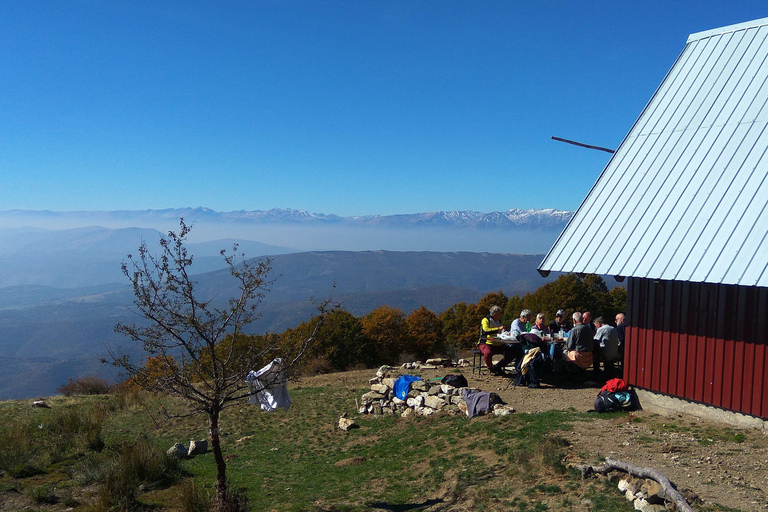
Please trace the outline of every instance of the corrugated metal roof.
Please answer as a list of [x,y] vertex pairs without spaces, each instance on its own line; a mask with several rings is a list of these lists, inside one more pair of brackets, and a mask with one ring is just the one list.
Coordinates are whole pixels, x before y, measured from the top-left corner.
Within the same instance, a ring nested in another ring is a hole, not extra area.
[[557,271],[768,287],[768,64],[768,18],[691,35],[683,51],[538,269],[543,272]]

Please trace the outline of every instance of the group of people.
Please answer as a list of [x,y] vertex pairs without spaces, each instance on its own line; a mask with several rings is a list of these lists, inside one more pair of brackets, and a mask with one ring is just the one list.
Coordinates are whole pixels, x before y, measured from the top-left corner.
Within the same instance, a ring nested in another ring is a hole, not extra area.
[[[615,364],[622,360],[626,317],[622,312],[615,316],[616,326],[609,325],[601,315],[593,320],[590,311],[572,313],[572,325],[569,321],[564,310],[557,311],[555,319],[547,325],[544,313],[538,313],[532,325],[532,312],[527,309],[522,310],[518,318],[513,321],[508,332],[501,322],[502,309],[497,306],[491,306],[488,317],[482,319],[481,334],[477,346],[490,373],[494,375],[503,375],[505,367],[514,361],[523,358],[523,347],[519,342],[523,336],[527,338],[532,334],[540,341],[558,334],[562,337],[561,344],[553,342],[549,347],[549,355],[556,368],[586,369],[593,367],[597,373],[602,362],[605,375],[609,378],[617,376]],[[493,355],[501,354],[502,358],[497,364],[493,364]]]

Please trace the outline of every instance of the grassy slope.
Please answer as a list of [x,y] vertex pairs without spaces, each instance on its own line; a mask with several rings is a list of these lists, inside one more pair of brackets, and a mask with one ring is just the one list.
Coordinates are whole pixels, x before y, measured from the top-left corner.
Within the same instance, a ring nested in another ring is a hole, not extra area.
[[[228,474],[236,486],[246,488],[253,510],[299,511],[406,510],[630,511],[631,507],[612,485],[598,479],[584,482],[563,467],[562,458],[567,449],[565,434],[574,422],[591,421],[594,416],[581,413],[557,411],[537,414],[518,414],[505,417],[482,417],[470,420],[462,416],[439,415],[426,418],[356,417],[354,399],[366,391],[359,376],[347,378],[342,374],[326,381],[313,381],[292,390],[293,407],[287,412],[262,413],[254,406],[245,405],[227,410],[222,420],[223,446],[228,462]],[[115,408],[113,397],[85,397],[74,399],[59,397],[50,399],[53,410],[29,408],[29,402],[13,401],[0,402],[0,417],[13,419],[5,422],[6,428],[17,422],[31,422],[43,434],[56,416],[67,410],[107,410],[102,436],[107,446],[101,452],[108,454],[113,446],[133,442],[145,433],[163,451],[175,442],[206,438],[206,422],[202,417],[174,420],[157,429],[141,407]],[[46,462],[40,473],[22,478],[0,476],[0,510],[13,510],[27,504],[38,510],[60,510],[77,503],[75,510],[94,510],[90,504],[97,502],[98,486],[77,484],[76,478],[89,449],[77,450],[74,442],[68,455]],[[210,492],[215,470],[210,452],[184,462],[187,475]],[[171,510],[179,484],[139,494],[140,501],[158,510]],[[346,411],[361,427],[345,433],[336,428],[339,416]],[[45,485],[60,502],[50,505],[39,499]],[[152,401],[150,409],[160,404]]]

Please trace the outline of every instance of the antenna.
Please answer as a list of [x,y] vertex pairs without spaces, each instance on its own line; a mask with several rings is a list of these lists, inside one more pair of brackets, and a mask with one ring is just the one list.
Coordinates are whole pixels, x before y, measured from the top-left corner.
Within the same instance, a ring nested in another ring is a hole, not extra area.
[[551,139],[554,140],[567,143],[585,148],[598,150],[606,152],[611,154],[615,153],[615,150],[610,149],[598,146],[590,145],[558,137],[552,136]]

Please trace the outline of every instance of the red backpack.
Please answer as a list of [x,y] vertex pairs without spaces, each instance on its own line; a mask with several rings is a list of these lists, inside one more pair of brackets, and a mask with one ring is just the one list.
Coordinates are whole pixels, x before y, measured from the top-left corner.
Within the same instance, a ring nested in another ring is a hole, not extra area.
[[606,382],[606,384],[602,387],[601,391],[605,391],[613,393],[620,391],[628,391],[628,384],[623,380],[618,378],[614,378]]

